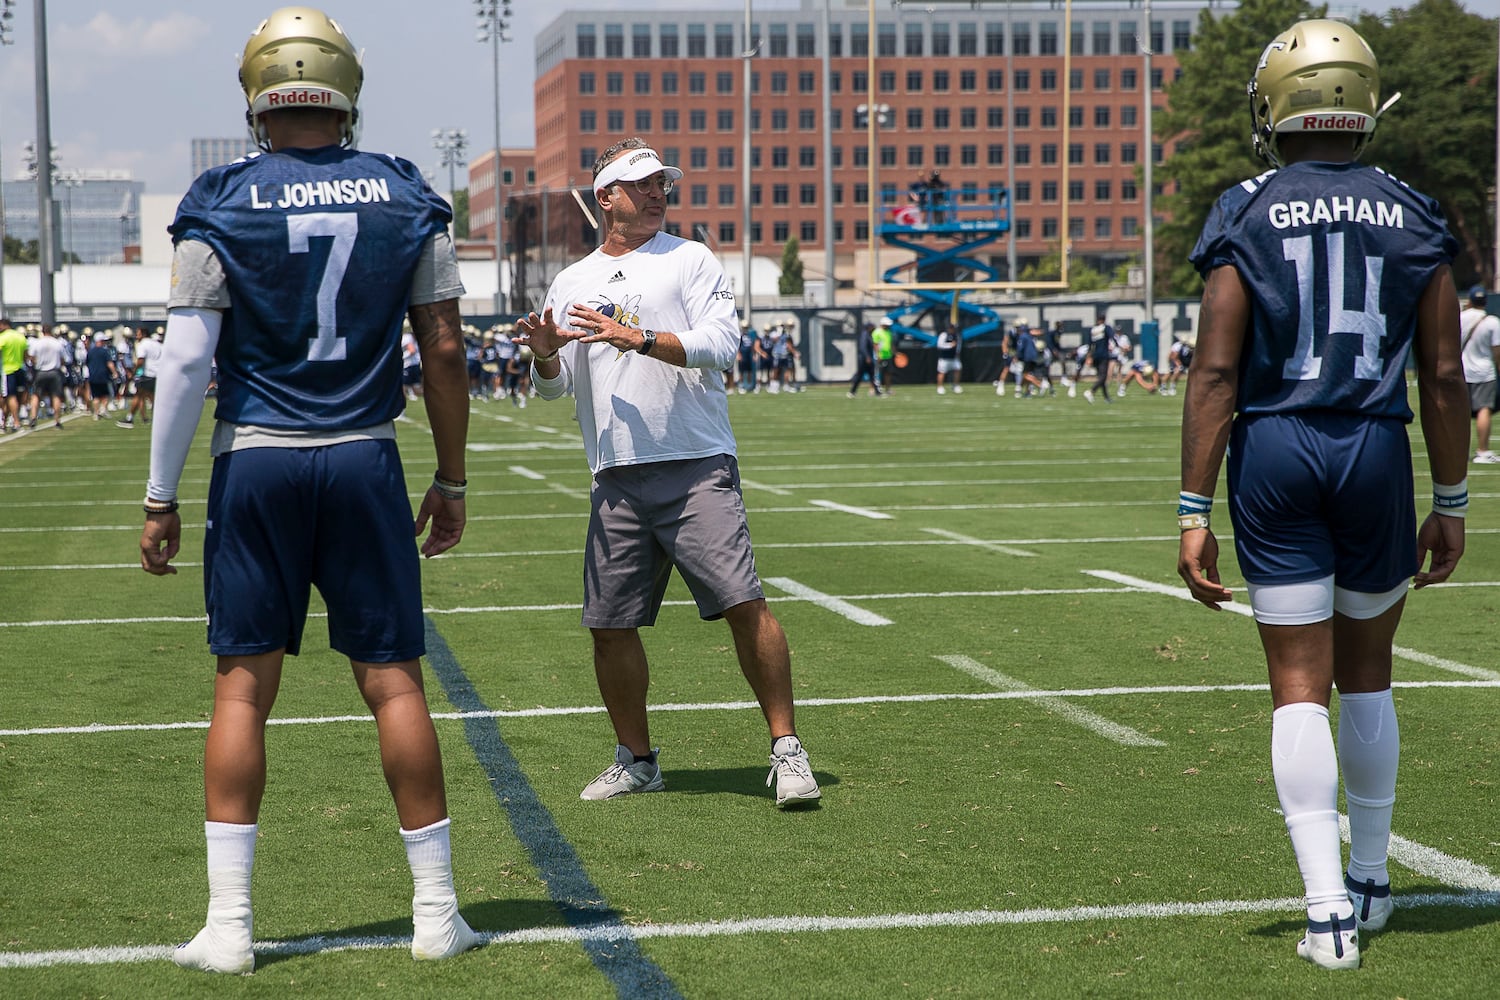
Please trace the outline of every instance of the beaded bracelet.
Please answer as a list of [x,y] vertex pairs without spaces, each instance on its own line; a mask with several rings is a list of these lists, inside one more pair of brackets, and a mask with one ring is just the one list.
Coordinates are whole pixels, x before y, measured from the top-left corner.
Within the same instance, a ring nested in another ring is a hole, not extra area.
[[443,498],[451,500],[462,500],[466,497],[467,480],[454,481],[445,479],[435,473],[433,480],[432,487]]
[[167,514],[176,513],[179,509],[179,503],[176,499],[164,500],[157,499],[147,496],[143,501],[143,511],[148,514]]

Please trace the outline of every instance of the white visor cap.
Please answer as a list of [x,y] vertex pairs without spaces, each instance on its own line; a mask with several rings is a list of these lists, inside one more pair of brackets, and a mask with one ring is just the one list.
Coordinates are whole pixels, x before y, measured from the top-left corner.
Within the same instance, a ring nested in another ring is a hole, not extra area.
[[641,180],[664,171],[668,178],[675,182],[683,177],[683,171],[677,167],[664,164],[655,149],[643,148],[628,150],[607,164],[594,180],[593,185],[595,192],[603,190],[618,182]]

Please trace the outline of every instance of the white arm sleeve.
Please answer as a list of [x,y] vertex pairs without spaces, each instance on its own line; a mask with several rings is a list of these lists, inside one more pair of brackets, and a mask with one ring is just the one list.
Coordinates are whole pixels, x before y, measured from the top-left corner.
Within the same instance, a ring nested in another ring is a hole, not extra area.
[[173,500],[201,416],[223,318],[219,310],[196,308],[175,308],[170,310],[158,369],[147,494],[152,499]]

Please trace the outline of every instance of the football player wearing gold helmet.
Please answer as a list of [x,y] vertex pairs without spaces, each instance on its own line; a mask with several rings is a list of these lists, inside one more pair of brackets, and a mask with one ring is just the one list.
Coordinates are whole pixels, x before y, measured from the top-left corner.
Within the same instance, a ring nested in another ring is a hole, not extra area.
[[[1400,739],[1391,692],[1392,644],[1413,575],[1418,588],[1447,580],[1464,552],[1468,399],[1459,359],[1457,304],[1450,264],[1457,248],[1437,203],[1379,170],[1355,162],[1393,98],[1380,105],[1378,64],[1368,45],[1348,24],[1310,19],[1280,34],[1266,46],[1249,86],[1255,148],[1275,169],[1231,187],[1218,200],[1190,257],[1206,281],[1182,430],[1179,572],[1195,599],[1214,609],[1232,597],[1220,581],[1218,543],[1210,526],[1213,492],[1228,445],[1229,506],[1238,561],[1266,657],[1273,705],[1270,754],[1277,792],[1305,889],[1308,925],[1297,954],[1322,968],[1344,969],[1360,965],[1359,931],[1380,931],[1393,909],[1387,859]],[[1415,355],[1425,443],[1433,481],[1433,505],[1419,531],[1415,520],[1405,362]],[[1348,867],[1342,868],[1337,800],[1341,769],[1348,808],[1351,846]],[[1336,748],[1328,711],[1335,685],[1341,696]]]
[[[443,959],[481,943],[459,912],[452,876],[448,815],[439,745],[425,698],[419,657],[426,651],[417,534],[423,556],[456,546],[463,534],[468,388],[458,300],[463,291],[448,230],[451,212],[410,162],[354,151],[362,73],[358,54],[340,26],[316,8],[288,6],[263,21],[247,43],[239,70],[251,128],[265,152],[205,172],[184,197],[171,227],[175,248],[167,330],[158,367],[158,392],[141,548],[142,567],[153,575],[169,575],[182,538],[176,493],[215,362],[218,384],[203,560],[210,650],[217,658],[213,714],[203,755],[209,900],[206,925],[173,955],[180,966],[212,972],[249,973],[254,966],[250,880],[266,773],[265,730],[287,654],[298,654],[313,585],[327,603],[330,646],[349,658],[357,685],[376,722],[383,768],[395,805],[414,883],[412,956]],[[433,432],[437,473],[413,521],[393,423],[404,407],[399,344],[408,317],[421,355],[425,408]]]

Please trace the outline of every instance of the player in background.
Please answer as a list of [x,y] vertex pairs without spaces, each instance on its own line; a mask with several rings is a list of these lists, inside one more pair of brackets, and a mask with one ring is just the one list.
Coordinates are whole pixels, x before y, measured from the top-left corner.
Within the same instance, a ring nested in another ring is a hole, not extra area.
[[1161,391],[1163,395],[1174,397],[1177,393],[1177,385],[1191,365],[1193,354],[1193,345],[1184,339],[1175,335],[1169,350],[1169,371]]
[[[1218,473],[1228,445],[1228,489],[1236,552],[1267,661],[1273,705],[1271,761],[1275,786],[1306,892],[1307,926],[1297,954],[1322,968],[1358,968],[1361,931],[1384,927],[1393,907],[1387,857],[1400,742],[1391,690],[1392,644],[1413,574],[1418,589],[1448,579],[1464,551],[1468,407],[1459,354],[1457,298],[1449,265],[1456,248],[1437,203],[1381,171],[1356,163],[1382,112],[1376,57],[1350,25],[1310,19],[1280,34],[1265,48],[1250,85],[1255,147],[1274,169],[1226,190],[1213,208],[1190,259],[1205,278],[1193,377],[1188,383],[1182,432],[1179,571],[1195,599],[1214,609],[1232,597],[1220,581],[1219,548],[1209,520]],[[1418,531],[1414,509],[1405,362],[1414,351],[1424,437],[1433,481],[1432,510]],[[1338,788],[1342,769],[1351,843],[1348,869],[1341,869]],[[1340,690],[1337,750],[1327,708],[1334,685]]]
[[[218,662],[204,765],[209,906],[205,928],[173,954],[179,966],[213,972],[253,971],[251,873],[266,772],[265,725],[277,693],[285,656],[298,654],[313,584],[325,600],[331,647],[348,656],[357,685],[376,722],[382,765],[395,805],[414,883],[412,956],[443,959],[481,943],[458,911],[451,869],[448,819],[439,744],[426,704],[419,658],[426,651],[417,537],[432,524],[420,553],[432,557],[458,544],[465,526],[467,377],[458,299],[463,292],[447,227],[452,214],[409,161],[354,151],[362,73],[358,54],[339,26],[317,9],[278,9],[252,34],[239,64],[249,126],[264,152],[208,171],[193,182],[170,228],[175,246],[168,326],[160,368],[140,559],[147,573],[169,575],[180,546],[178,487],[216,357],[219,379],[203,560],[210,649]],[[407,314],[420,349],[437,470],[414,521],[393,424],[404,407],[399,343]]]

